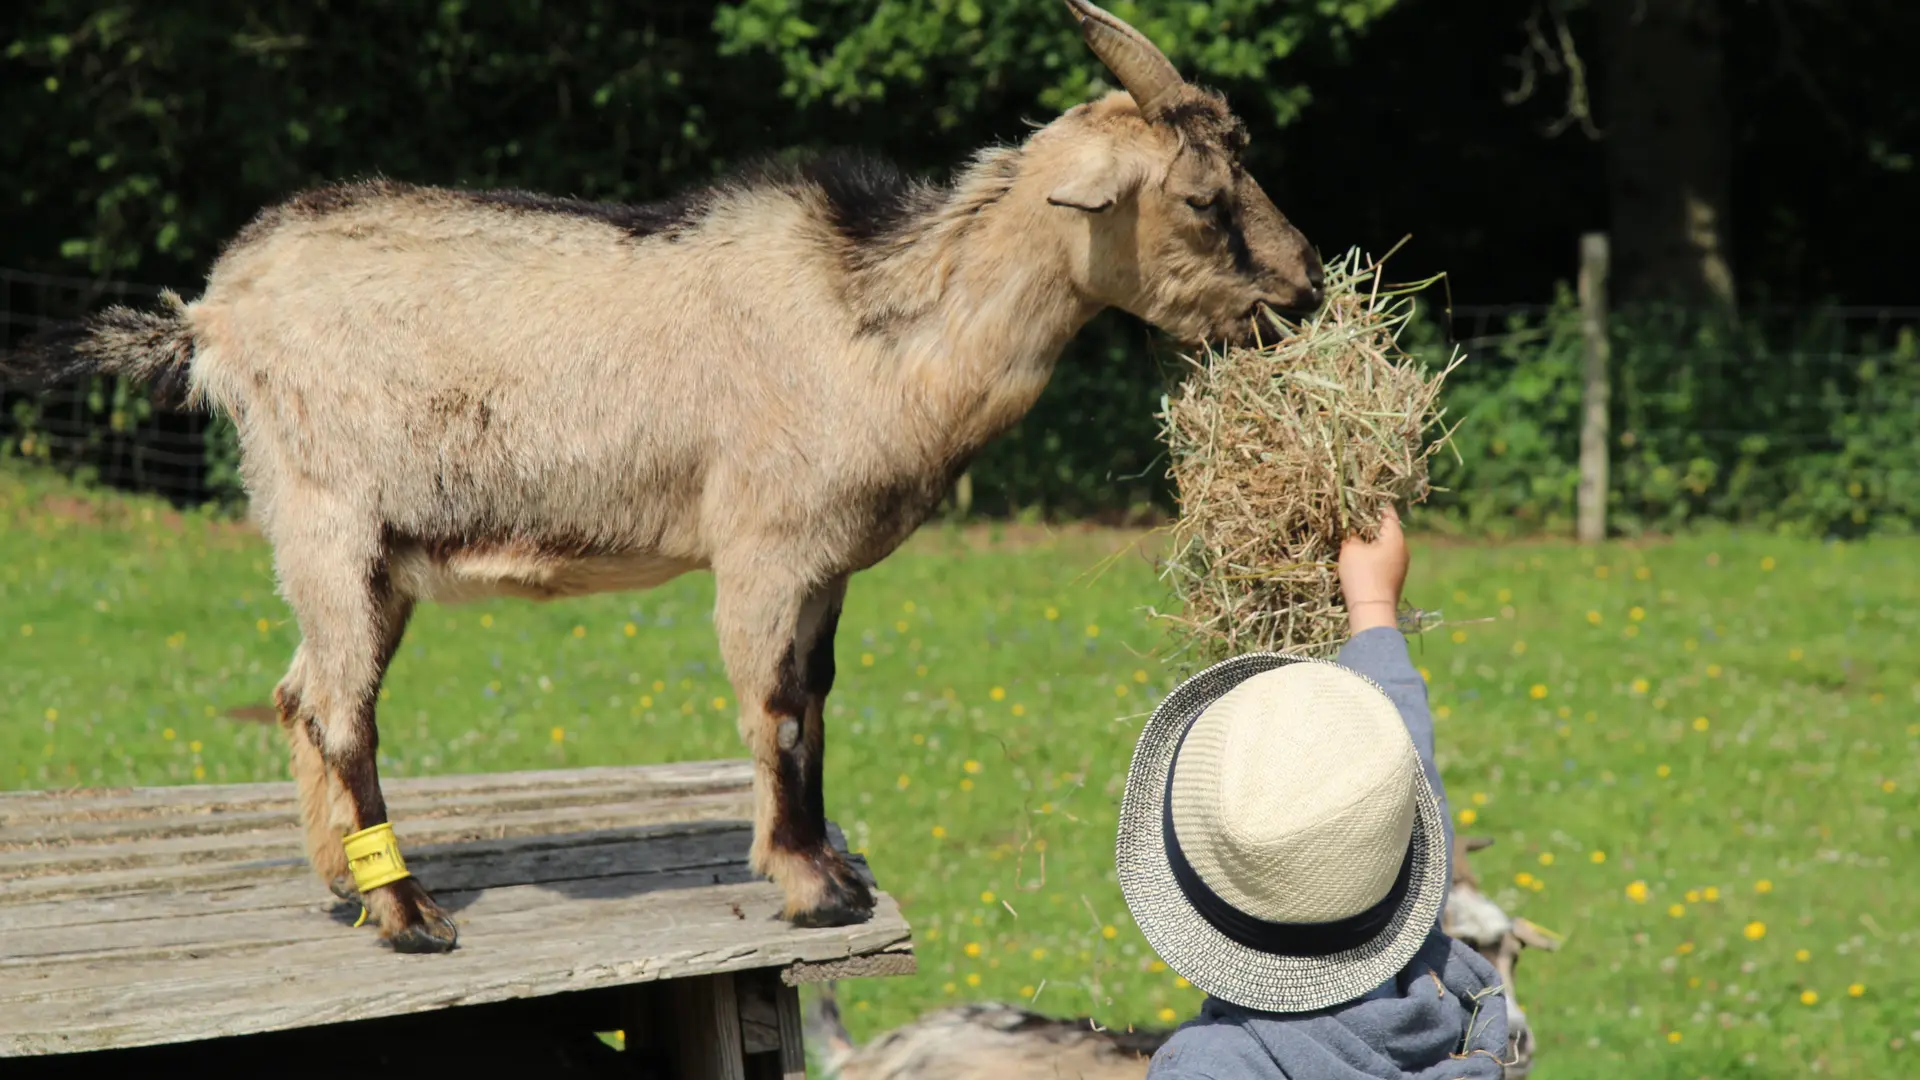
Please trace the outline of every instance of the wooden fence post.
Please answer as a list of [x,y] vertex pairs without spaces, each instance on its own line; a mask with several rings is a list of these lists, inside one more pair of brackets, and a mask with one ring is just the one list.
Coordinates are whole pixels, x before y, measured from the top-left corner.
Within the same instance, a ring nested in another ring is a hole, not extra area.
[[1610,396],[1609,368],[1610,346],[1607,323],[1606,283],[1609,260],[1608,236],[1602,232],[1582,235],[1578,287],[1584,344],[1583,381],[1583,416],[1581,429],[1577,505],[1577,538],[1582,543],[1597,543],[1605,538],[1609,486],[1608,469],[1609,402]]

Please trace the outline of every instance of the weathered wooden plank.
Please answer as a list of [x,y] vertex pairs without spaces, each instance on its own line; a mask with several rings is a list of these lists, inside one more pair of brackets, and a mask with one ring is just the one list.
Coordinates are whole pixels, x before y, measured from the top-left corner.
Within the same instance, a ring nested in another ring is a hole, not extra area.
[[[714,887],[683,880],[679,887],[592,906],[593,921],[554,922],[563,909],[537,906],[490,922],[476,909],[460,950],[441,956],[397,956],[373,945],[368,931],[354,948],[349,933],[262,948],[241,958],[183,956],[73,964],[53,970],[10,971],[0,994],[0,1055],[150,1044],[297,1027],[719,972],[839,960],[906,945],[907,930],[896,905],[883,893],[874,919],[860,926],[798,931],[776,918],[782,900],[774,887],[761,882]],[[494,900],[491,890],[474,906]]]
[[[610,766],[568,769],[383,779],[382,787],[391,806],[429,805],[438,798],[536,791],[553,792],[607,785],[627,785],[635,798],[704,791],[751,790],[752,763],[730,759],[642,766]],[[273,807],[294,808],[296,795],[290,780],[242,784],[208,785],[201,784],[101,789],[82,788],[0,793],[0,828],[26,822],[219,813]]]
[[796,988],[769,979],[773,985],[779,1029],[778,1066],[782,1080],[805,1080],[807,1072],[800,998]]
[[743,1043],[734,977],[730,972],[675,980],[670,986],[678,1075],[686,1080],[746,1080]]
[[[410,865],[462,923],[461,949],[442,957],[398,956],[381,946],[372,930],[345,926],[358,907],[336,902],[305,866],[290,783],[0,795],[0,1056],[158,1044],[424,1012],[442,1008],[759,969],[778,970],[785,981],[912,970],[910,934],[896,904],[882,892],[876,918],[858,927],[799,931],[778,918],[780,891],[747,872],[752,766],[731,761],[393,781],[386,786]],[[845,851],[845,836],[830,823],[833,844]]]

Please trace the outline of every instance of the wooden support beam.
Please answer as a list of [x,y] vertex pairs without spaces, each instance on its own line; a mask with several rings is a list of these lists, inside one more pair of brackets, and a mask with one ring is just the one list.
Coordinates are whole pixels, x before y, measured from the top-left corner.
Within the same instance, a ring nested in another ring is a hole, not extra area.
[[726,972],[674,980],[667,985],[678,1075],[683,1080],[747,1080],[737,992],[734,973]]

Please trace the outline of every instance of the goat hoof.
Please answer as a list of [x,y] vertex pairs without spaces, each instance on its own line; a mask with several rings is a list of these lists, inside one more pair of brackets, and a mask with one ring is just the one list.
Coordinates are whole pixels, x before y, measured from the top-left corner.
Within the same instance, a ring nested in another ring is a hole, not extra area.
[[342,900],[349,901],[355,901],[360,899],[360,894],[351,875],[344,873],[331,879],[328,886],[333,895]]
[[399,953],[422,954],[451,952],[456,946],[458,934],[456,926],[450,917],[436,910],[425,914],[423,921],[411,924],[389,938],[389,942],[394,950]]
[[810,908],[790,913],[787,920],[797,928],[822,928],[853,925],[865,922],[871,918],[875,907],[874,897],[865,883],[854,875],[850,868],[842,864],[831,869],[826,876],[819,901]]

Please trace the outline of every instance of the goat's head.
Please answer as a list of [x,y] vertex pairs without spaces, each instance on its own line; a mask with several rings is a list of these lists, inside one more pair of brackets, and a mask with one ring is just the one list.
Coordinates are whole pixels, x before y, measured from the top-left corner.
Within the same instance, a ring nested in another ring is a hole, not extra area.
[[1260,304],[1293,315],[1316,309],[1323,298],[1323,271],[1318,255],[1241,165],[1247,130],[1218,93],[1187,83],[1161,51],[1142,34],[1087,0],[1067,0],[1088,44],[1126,90],[1077,107],[1036,133],[1027,150],[1054,213],[1067,231],[1070,272],[1088,300],[1129,311],[1189,343],[1207,340],[1238,342],[1252,337]]

